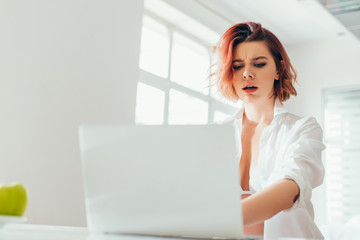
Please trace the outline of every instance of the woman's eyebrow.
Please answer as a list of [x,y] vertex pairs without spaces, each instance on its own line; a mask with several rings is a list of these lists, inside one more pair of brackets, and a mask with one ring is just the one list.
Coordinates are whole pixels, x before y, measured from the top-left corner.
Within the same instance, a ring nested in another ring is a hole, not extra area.
[[[252,61],[256,61],[261,59],[268,60],[268,58],[264,56],[258,56],[260,57],[253,58]],[[236,62],[244,62],[244,60],[240,59],[236,59],[232,61],[233,63]]]
[[260,57],[253,58],[252,60],[254,61],[262,59],[268,60],[268,58],[264,56],[260,56]]

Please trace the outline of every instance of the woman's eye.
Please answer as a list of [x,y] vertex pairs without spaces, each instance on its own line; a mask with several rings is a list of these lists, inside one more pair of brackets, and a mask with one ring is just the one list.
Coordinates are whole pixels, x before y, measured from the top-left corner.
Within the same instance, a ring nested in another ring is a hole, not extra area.
[[240,65],[233,65],[233,69],[236,70],[238,70],[242,68],[244,66]]
[[260,68],[266,65],[266,63],[256,63],[258,64],[254,64],[254,66]]

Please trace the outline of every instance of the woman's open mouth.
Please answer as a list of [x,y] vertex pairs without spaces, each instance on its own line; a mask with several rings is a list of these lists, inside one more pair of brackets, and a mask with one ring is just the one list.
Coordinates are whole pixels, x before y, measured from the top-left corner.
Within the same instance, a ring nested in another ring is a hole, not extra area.
[[256,91],[257,91],[258,87],[254,86],[247,86],[243,88],[242,88],[245,93],[250,93],[248,94],[253,93]]

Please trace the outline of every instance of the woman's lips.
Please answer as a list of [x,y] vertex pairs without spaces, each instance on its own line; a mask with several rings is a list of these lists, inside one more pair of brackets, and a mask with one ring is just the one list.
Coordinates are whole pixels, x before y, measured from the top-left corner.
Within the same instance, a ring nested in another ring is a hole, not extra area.
[[255,86],[247,86],[242,89],[245,93],[246,93],[250,94],[256,92],[258,88]]

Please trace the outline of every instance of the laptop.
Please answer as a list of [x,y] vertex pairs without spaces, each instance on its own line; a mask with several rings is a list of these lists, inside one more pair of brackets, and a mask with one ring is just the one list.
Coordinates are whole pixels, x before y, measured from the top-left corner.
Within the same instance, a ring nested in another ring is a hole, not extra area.
[[238,160],[235,142],[235,132],[232,125],[214,125],[155,126],[133,125],[82,125],[79,130],[85,193],[87,222],[90,232],[187,238],[229,238],[236,239],[242,237],[242,219],[238,180]]

